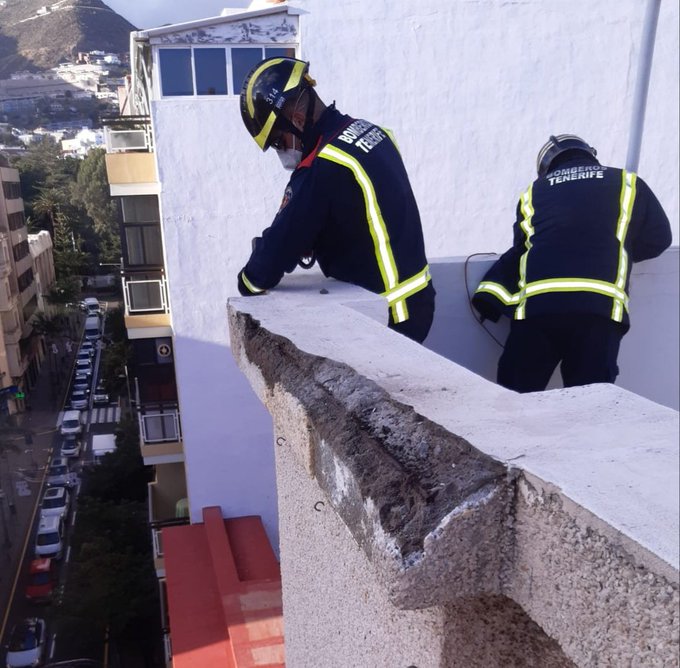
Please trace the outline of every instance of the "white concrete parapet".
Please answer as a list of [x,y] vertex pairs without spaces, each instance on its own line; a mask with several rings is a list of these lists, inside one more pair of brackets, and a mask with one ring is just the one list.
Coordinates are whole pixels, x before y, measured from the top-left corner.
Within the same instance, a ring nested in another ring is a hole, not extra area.
[[678,665],[678,412],[608,384],[522,395],[506,390],[385,328],[386,308],[382,300],[359,289],[312,274],[290,277],[270,295],[229,301],[232,348],[236,360],[271,413],[275,424],[287,665],[297,666],[508,666]]

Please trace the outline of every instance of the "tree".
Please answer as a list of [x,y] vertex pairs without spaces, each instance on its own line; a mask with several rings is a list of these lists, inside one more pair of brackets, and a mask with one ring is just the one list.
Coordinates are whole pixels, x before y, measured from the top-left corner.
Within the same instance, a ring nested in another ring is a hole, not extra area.
[[87,266],[90,261],[90,256],[80,250],[80,239],[76,237],[72,224],[68,217],[59,211],[57,216],[53,219],[54,229],[53,237],[55,272],[58,278],[62,278],[80,275],[87,272]]
[[116,438],[116,450],[104,456],[102,466],[92,467],[84,472],[82,485],[83,493],[92,498],[105,502],[113,502],[123,500],[145,502],[148,491],[147,484],[151,481],[150,468],[144,466],[139,447],[139,434],[137,421],[133,418],[128,418],[120,423]]
[[72,185],[73,200],[82,207],[93,222],[94,230],[97,236],[99,252],[99,262],[118,262],[120,258],[120,241],[118,231],[117,207],[110,197],[105,161],[105,149],[92,149],[82,161],[79,167],[76,182]]
[[44,296],[50,304],[64,306],[72,305],[76,303],[80,296],[80,281],[77,277],[71,276],[56,279],[49,291]]

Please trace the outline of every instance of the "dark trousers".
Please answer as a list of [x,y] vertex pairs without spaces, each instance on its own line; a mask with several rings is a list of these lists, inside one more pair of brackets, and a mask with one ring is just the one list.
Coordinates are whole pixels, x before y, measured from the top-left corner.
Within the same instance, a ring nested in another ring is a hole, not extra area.
[[544,391],[558,363],[565,387],[584,385],[594,383],[613,383],[618,375],[617,359],[621,340],[627,329],[624,325],[615,322],[605,317],[591,314],[561,314],[536,316],[523,320],[513,320],[504,351],[498,363],[498,384],[519,392]]
[[426,287],[413,295],[406,299],[409,317],[406,321],[399,323],[394,323],[391,308],[389,318],[389,327],[394,330],[420,343],[424,341],[428,334],[432,324],[435,307],[435,299],[436,293],[431,280]]

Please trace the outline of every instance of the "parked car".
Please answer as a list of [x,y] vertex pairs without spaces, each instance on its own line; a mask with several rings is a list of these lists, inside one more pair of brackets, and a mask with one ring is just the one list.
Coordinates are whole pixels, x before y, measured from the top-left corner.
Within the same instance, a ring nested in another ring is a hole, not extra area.
[[99,383],[96,387],[93,394],[93,402],[98,405],[105,404],[109,404],[109,396],[103,384]]
[[74,380],[72,386],[72,390],[77,390],[85,392],[88,394],[91,392],[90,383],[85,380]]
[[24,668],[41,665],[45,653],[47,636],[45,619],[31,617],[24,619],[13,627],[10,638],[6,656],[6,668]]
[[92,375],[92,364],[90,358],[86,359],[76,359],[75,368],[79,371],[88,375]]
[[74,389],[71,394],[70,401],[70,407],[73,409],[87,409],[89,402],[89,398],[87,393],[82,390],[78,390]]
[[76,359],[81,360],[85,360],[90,361],[94,355],[95,349],[89,348],[87,349],[80,349],[76,355]]
[[88,387],[91,382],[91,373],[76,368],[74,372],[73,381],[74,383],[77,382],[87,383]]
[[98,315],[100,312],[100,305],[98,299],[92,297],[88,297],[83,300],[80,304],[80,308],[88,314],[86,315]]
[[81,414],[79,410],[68,410],[64,412],[60,428],[61,435],[74,434],[80,434],[82,431],[82,427]]
[[29,575],[28,582],[25,589],[25,598],[34,603],[47,603],[51,601],[54,592],[57,576],[53,561],[49,558],[38,558],[31,561],[29,567]]
[[47,517],[41,517],[35,541],[35,553],[36,557],[47,557],[55,559],[59,559],[62,557],[64,545],[64,520],[60,517],[51,516]]
[[51,487],[45,491],[41,505],[40,514],[41,518],[53,516],[63,518],[65,518],[68,512],[70,501],[70,495],[65,487]]
[[52,487],[63,486],[63,487],[72,486],[75,482],[74,478],[75,474],[71,473],[69,467],[67,459],[62,457],[55,457],[50,464],[47,475],[47,485]]
[[81,440],[75,435],[71,434],[63,437],[61,444],[60,451],[61,457],[64,458],[78,457],[80,455],[81,447]]

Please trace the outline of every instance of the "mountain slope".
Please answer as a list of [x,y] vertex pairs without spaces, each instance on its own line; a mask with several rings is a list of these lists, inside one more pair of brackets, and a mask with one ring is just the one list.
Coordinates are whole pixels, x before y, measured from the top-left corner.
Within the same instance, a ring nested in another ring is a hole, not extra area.
[[7,78],[13,72],[26,69],[32,71],[50,69],[65,60],[71,61],[78,51],[100,50],[121,53],[129,51],[129,33],[136,28],[100,0],[58,0],[48,5],[45,0],[0,0],[0,78]]

